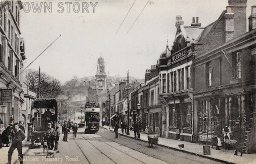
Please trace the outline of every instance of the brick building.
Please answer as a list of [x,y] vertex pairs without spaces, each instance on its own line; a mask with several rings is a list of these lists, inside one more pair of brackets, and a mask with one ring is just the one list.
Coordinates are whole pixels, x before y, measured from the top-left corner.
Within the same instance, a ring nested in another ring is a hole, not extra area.
[[20,25],[20,12],[22,9],[22,4],[20,0],[16,1],[1,1],[0,4],[0,117],[3,122],[5,127],[11,121],[15,121],[15,122],[19,121],[22,116],[20,113],[24,100],[23,96],[22,81],[20,74],[21,70],[23,66],[23,60],[25,60],[24,42],[21,36]]
[[245,149],[248,153],[256,151],[255,142],[255,82],[255,56],[256,40],[255,36],[256,10],[255,6],[252,7],[251,14],[249,21],[249,32],[246,32],[246,0],[230,0],[226,10],[221,15],[218,20],[209,25],[203,33],[204,38],[199,42],[203,44],[203,48],[199,47],[198,55],[196,57],[193,63],[193,72],[194,82],[193,86],[194,90],[194,134],[197,141],[211,141],[216,125],[219,124],[223,127],[228,126],[231,131],[231,139],[233,138],[232,133],[235,124],[238,123],[244,132],[245,144]]
[[162,54],[159,60],[160,73],[159,71],[160,100],[162,101],[162,107],[165,114],[165,119],[163,127],[165,136],[170,138],[184,140],[188,141],[192,141],[193,130],[192,113],[193,101],[191,81],[191,67],[196,52],[194,48],[198,41],[204,28],[202,28],[198,17],[193,17],[192,22],[190,26],[185,26],[181,16],[176,16],[176,27],[177,29],[175,39],[172,48],[166,47],[166,52]]

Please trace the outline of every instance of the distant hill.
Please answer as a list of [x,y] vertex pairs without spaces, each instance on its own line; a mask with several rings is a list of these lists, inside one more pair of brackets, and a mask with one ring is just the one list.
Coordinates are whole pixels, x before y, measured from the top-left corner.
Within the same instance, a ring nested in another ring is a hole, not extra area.
[[[90,76],[81,78],[74,77],[70,80],[64,83],[64,85],[62,85],[63,94],[69,98],[69,103],[73,106],[78,109],[79,106],[83,106],[85,103],[85,102],[89,100],[90,101],[97,99],[96,90],[96,84],[95,77],[93,76]],[[108,76],[107,79],[107,88],[111,88],[110,89],[116,84],[121,81],[126,80],[126,77],[114,76]],[[133,77],[130,77],[129,81],[131,83],[135,81],[142,83],[144,82],[144,79],[137,79]]]

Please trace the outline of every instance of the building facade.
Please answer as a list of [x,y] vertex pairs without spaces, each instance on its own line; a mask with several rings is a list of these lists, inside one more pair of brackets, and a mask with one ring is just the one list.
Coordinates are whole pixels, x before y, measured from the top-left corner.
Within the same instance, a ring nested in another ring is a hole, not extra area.
[[[194,87],[194,100],[195,98],[194,109],[195,135],[198,141],[210,141],[213,135],[215,135],[215,129],[218,124],[223,128],[224,126],[228,126],[231,131],[230,138],[233,138],[232,132],[236,124],[238,123],[243,131],[244,145],[244,149],[247,153],[256,152],[255,127],[255,99],[255,59],[256,35],[255,26],[255,21],[256,9],[253,5],[249,22],[249,32],[246,32],[246,13],[245,11],[246,1],[229,1],[229,5],[224,15],[219,18],[222,19],[226,22],[221,29],[225,35],[219,42],[222,42],[223,44],[210,51],[201,54],[196,58],[193,66],[195,78]],[[236,20],[235,18],[240,16],[240,19]],[[237,13],[237,8],[239,8],[239,13]],[[237,24],[241,24],[238,29]],[[219,24],[218,21],[213,24]],[[242,23],[235,22],[237,21]]]
[[3,122],[5,126],[14,121],[16,122],[20,120],[21,115],[20,114],[22,107],[23,102],[24,102],[22,85],[21,70],[23,66],[23,62],[26,58],[25,55],[24,42],[21,36],[20,25],[20,12],[22,9],[22,5],[21,1],[2,1],[0,4],[0,117]]

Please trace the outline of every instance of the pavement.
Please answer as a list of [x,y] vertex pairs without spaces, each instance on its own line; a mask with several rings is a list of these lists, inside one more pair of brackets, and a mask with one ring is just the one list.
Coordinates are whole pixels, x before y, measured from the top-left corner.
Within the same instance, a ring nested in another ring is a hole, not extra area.
[[[0,164],[6,164],[8,161],[8,153],[9,147],[2,147],[0,150]],[[18,163],[18,154],[17,149],[15,149],[12,156],[12,163],[16,163],[14,164]],[[24,140],[23,143],[23,154],[27,154],[26,153],[29,149],[28,144],[26,140]]]
[[[251,164],[256,164],[256,154],[243,154],[243,156],[235,156],[234,154],[234,150],[225,150],[221,148],[221,150],[216,150],[214,146],[214,148],[210,148],[210,155],[204,155],[203,152],[203,144],[187,142],[185,141],[176,140],[172,139],[162,138],[159,137],[158,144],[156,145],[160,146],[179,151],[186,153],[187,153],[206,158],[220,162],[226,163]],[[140,138],[139,140],[146,142],[148,141],[147,134],[143,133],[140,134]],[[134,132],[130,130],[130,135],[122,134],[121,129],[119,129],[119,134],[132,138],[134,138]],[[109,128],[109,126],[103,126],[103,128],[113,131],[113,128]],[[180,148],[177,146],[181,144],[184,144],[184,148]]]

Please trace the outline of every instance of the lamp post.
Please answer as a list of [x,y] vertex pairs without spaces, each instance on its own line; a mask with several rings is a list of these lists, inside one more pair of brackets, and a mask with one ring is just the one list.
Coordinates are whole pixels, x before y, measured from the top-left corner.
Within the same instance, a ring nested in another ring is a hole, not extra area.
[[130,125],[130,115],[129,102],[129,88],[126,88],[127,92],[127,135],[130,135],[129,131]]
[[111,126],[111,107],[110,102],[111,104],[110,99],[110,93],[109,89],[107,89],[108,95],[108,101],[109,115],[109,130]]
[[[140,118],[140,114],[141,114],[140,110],[141,108],[141,104],[139,102],[137,105],[137,116],[139,120]],[[138,119],[137,121],[139,121]]]

